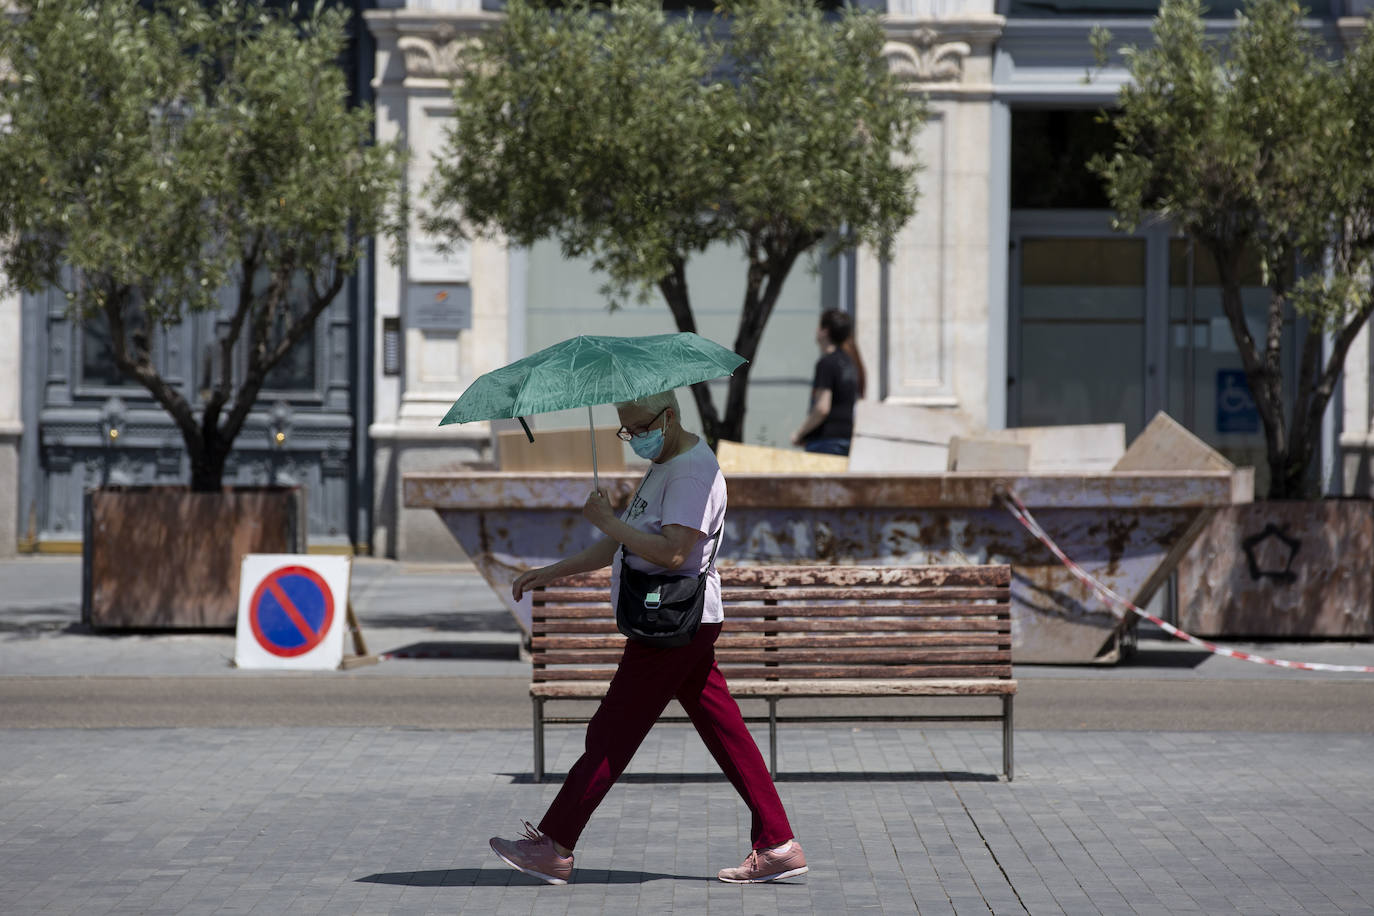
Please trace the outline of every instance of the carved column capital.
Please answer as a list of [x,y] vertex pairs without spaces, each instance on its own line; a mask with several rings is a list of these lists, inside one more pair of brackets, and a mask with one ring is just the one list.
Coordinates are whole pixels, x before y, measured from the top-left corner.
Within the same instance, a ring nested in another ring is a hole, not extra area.
[[409,34],[398,37],[397,46],[404,56],[406,76],[412,78],[452,78],[458,74],[459,61],[469,44],[477,40],[470,35],[461,33],[451,25],[445,24],[427,34]]
[[902,81],[919,83],[957,81],[961,79],[964,59],[973,51],[968,43],[960,41],[941,41],[938,33],[932,28],[926,27],[918,30],[906,41],[889,41],[885,44],[883,52],[893,73]]
[[1004,19],[999,16],[954,19],[902,19],[890,18],[887,22],[888,39],[882,49],[892,71],[899,81],[917,87],[937,89],[957,86],[964,83],[986,81],[986,60],[978,73],[968,74],[968,62],[973,58],[987,58],[993,44],[1001,34]]

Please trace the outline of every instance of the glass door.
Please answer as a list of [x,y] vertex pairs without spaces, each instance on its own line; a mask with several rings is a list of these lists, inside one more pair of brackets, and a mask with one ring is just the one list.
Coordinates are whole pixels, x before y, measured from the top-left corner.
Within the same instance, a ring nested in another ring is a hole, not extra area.
[[1148,418],[1147,354],[1148,350],[1147,244],[1144,238],[1058,235],[1027,233],[1015,235],[1013,258],[1013,340],[1009,402],[1012,426],[1124,423],[1128,441],[1140,432]]

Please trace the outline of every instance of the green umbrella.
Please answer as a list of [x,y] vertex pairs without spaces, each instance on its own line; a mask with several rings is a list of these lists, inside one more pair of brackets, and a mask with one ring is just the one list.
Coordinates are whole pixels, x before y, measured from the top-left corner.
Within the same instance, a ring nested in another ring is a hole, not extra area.
[[[586,406],[590,420],[593,405],[625,401],[728,375],[747,360],[728,349],[692,332],[635,337],[579,336],[555,344],[476,379],[449,410],[439,425],[518,417],[533,442],[524,416]],[[594,475],[599,487],[593,434]]]

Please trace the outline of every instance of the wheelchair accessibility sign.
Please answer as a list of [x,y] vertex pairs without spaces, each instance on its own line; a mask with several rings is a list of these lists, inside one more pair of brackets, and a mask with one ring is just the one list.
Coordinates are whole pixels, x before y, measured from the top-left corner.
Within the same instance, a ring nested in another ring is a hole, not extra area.
[[1257,408],[1243,370],[1217,370],[1216,379],[1216,433],[1254,434],[1260,431],[1260,420]]
[[348,557],[289,555],[248,555],[243,560],[240,584],[235,663],[240,668],[336,669],[341,665],[351,563]]

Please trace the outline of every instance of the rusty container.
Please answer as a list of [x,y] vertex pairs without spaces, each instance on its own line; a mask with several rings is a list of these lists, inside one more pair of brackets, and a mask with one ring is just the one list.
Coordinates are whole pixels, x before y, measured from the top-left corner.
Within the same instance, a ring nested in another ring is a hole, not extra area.
[[210,493],[192,492],[184,487],[146,486],[109,486],[87,491],[85,499],[83,554],[83,622],[96,629],[232,629],[236,626],[241,558],[247,553],[304,553],[306,546],[305,489],[298,487],[236,487]]
[[1200,636],[1235,638],[1370,638],[1374,633],[1374,502],[1343,500],[1269,501],[1226,507],[1215,513],[1178,567],[1179,626]]
[[[718,561],[721,565],[1012,565],[1013,654],[1019,662],[1110,663],[1119,658],[1124,634],[1133,622],[1117,618],[1073,578],[1060,562],[1017,523],[999,499],[1008,490],[1016,492],[1068,554],[1119,594],[1142,605],[1161,586],[1214,510],[1252,499],[1253,475],[1249,469],[1186,471],[1117,471],[1096,473],[952,472],[937,474],[882,474],[744,473],[727,475],[729,506]],[[511,599],[510,584],[525,568],[546,565],[592,544],[602,536],[580,514],[592,482],[583,474],[474,472],[411,474],[404,477],[405,505],[435,510],[527,634],[531,625],[528,596],[518,604]],[[600,482],[615,505],[625,504],[639,479],[638,473],[602,474]]]

